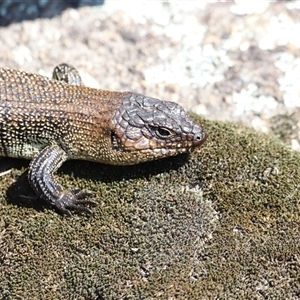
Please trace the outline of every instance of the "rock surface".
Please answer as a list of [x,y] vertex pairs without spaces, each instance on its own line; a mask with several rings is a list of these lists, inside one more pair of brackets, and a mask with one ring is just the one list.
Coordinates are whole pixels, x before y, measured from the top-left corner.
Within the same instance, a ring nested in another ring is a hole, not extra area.
[[[3,158],[0,164],[0,202],[0,260],[0,294],[5,299],[209,299],[215,298],[250,299],[296,299],[300,298],[299,265],[300,242],[299,211],[300,154],[283,145],[269,134],[274,134],[297,150],[299,139],[300,68],[299,51],[299,24],[300,6],[298,1],[272,3],[265,1],[247,7],[243,1],[237,3],[179,2],[150,2],[106,1],[103,6],[65,10],[55,18],[25,21],[0,28],[0,65],[50,76],[54,65],[67,61],[79,69],[87,85],[113,90],[132,90],[160,98],[177,102],[206,118],[201,120],[210,135],[204,146],[188,158],[183,156],[136,166],[120,168],[85,162],[69,161],[59,170],[58,179],[66,187],[80,186],[95,192],[94,197],[99,203],[93,217],[76,215],[71,219],[64,218],[34,197],[25,177],[29,162]],[[208,121],[207,119],[242,122],[268,134],[264,135],[238,125]]]

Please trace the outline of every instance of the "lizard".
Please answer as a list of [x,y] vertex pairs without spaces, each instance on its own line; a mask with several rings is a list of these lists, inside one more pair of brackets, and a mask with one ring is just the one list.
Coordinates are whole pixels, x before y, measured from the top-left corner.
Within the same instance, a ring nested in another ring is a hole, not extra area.
[[195,122],[180,105],[174,102],[161,100],[132,92],[119,92],[97,89],[84,86],[78,72],[73,66],[64,63],[55,67],[51,78],[40,75],[7,68],[0,68],[0,156],[26,159],[30,160],[28,175],[28,180],[38,197],[50,203],[62,213],[71,216],[71,210],[93,213],[87,206],[96,202],[85,198],[91,194],[78,188],[71,190],[65,190],[54,177],[55,172],[66,160],[75,159],[114,165],[131,165],[189,152],[202,144],[206,138],[206,133],[202,125]]

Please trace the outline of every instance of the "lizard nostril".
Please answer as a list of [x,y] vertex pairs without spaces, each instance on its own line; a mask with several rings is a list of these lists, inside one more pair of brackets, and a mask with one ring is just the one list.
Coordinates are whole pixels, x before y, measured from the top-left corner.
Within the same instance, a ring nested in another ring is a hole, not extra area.
[[201,132],[198,132],[195,136],[195,142],[198,144],[196,145],[200,145],[206,140],[207,136],[206,133],[202,128]]

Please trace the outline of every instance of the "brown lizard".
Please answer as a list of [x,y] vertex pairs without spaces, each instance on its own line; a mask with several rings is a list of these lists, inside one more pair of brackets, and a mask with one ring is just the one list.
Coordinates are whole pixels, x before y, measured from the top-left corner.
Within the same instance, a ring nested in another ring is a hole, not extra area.
[[53,173],[68,159],[77,159],[115,165],[130,165],[188,152],[202,144],[206,137],[203,127],[192,120],[186,113],[181,106],[173,102],[163,101],[131,92],[112,92],[83,86],[78,72],[68,64],[61,64],[54,69],[53,79],[38,75],[4,68],[0,68],[0,156],[31,159],[28,175],[29,181],[38,196],[52,204],[63,213],[71,215],[70,209],[80,210],[91,213],[90,209],[84,206],[96,202],[82,199],[90,194],[79,189],[67,191],[55,180]]

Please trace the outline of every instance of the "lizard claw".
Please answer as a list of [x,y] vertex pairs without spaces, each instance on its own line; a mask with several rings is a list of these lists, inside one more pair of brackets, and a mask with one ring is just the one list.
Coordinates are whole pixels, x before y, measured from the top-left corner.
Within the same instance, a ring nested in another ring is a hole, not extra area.
[[97,202],[90,200],[83,200],[83,198],[92,194],[92,193],[88,191],[84,192],[81,189],[77,188],[73,190],[68,192],[63,191],[53,204],[58,210],[69,217],[73,216],[70,210],[71,209],[83,212],[91,215],[94,213],[90,209],[82,205],[90,204],[96,206]]
[[[82,189],[80,188],[76,188],[72,190],[71,189],[71,193],[73,193],[76,197],[78,199],[82,199],[88,196],[90,196],[94,193],[90,191],[82,191]],[[91,201],[95,203],[97,202]]]

